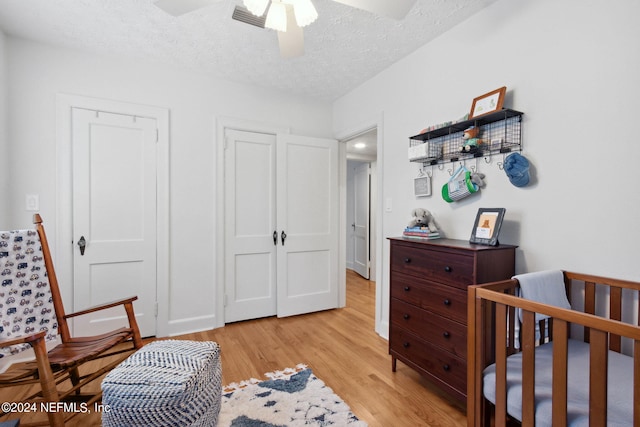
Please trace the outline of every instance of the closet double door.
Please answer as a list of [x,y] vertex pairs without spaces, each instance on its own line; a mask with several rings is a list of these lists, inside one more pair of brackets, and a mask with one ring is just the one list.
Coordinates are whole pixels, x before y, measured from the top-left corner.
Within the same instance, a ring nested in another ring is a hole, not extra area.
[[282,317],[338,307],[338,249],[339,231],[338,142],[332,140],[285,134],[266,134],[227,129],[225,133],[225,323],[276,315]]

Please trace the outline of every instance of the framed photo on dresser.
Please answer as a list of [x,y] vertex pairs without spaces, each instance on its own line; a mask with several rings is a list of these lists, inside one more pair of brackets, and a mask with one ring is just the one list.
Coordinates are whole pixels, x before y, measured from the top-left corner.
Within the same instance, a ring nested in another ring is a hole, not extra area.
[[477,213],[470,239],[470,243],[482,244],[486,245],[495,246],[499,245],[498,238],[506,210],[505,208],[480,208]]

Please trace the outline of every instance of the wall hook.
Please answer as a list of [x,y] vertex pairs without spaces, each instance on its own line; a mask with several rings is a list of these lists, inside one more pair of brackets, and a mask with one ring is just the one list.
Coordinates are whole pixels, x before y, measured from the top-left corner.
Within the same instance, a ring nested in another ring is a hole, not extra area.
[[477,160],[478,162],[477,158],[474,158],[474,164],[470,166],[471,171],[472,173],[476,173],[478,169]]

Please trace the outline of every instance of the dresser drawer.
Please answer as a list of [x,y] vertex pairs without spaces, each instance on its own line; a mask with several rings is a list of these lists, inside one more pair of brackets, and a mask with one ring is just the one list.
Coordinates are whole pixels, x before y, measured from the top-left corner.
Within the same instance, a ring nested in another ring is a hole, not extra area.
[[409,246],[395,245],[391,253],[391,270],[394,271],[430,279],[453,285],[465,289],[468,285],[473,284],[473,270],[474,258],[460,253],[454,253],[430,249],[424,250],[417,250]]
[[425,341],[433,345],[437,346],[462,358],[466,358],[467,343],[466,338],[466,327],[459,323],[432,313],[397,299],[392,299],[390,317],[394,327],[401,328],[413,333]]
[[399,273],[393,272],[391,275],[391,285],[390,296],[440,315],[447,318],[454,320],[463,324],[467,324],[467,292],[462,290]]
[[450,353],[436,347],[432,346],[418,338],[409,332],[401,329],[392,328],[390,335],[390,349],[396,353],[401,359],[406,358],[427,372],[460,391],[466,394],[466,362]]

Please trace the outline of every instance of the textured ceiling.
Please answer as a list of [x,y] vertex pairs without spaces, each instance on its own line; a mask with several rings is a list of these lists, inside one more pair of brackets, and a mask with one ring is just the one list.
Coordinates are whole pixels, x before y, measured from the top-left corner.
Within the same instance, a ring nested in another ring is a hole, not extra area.
[[169,15],[153,5],[153,0],[0,0],[0,27],[5,34],[54,45],[137,58],[144,58],[209,73],[214,76],[243,83],[269,87],[290,93],[327,101],[333,101],[413,51],[496,0],[419,0],[404,21],[395,21],[328,0],[313,0],[319,15],[317,21],[305,28],[305,56],[285,60],[280,57],[276,32],[231,20],[233,10],[242,0],[222,0],[202,9],[177,18]]

